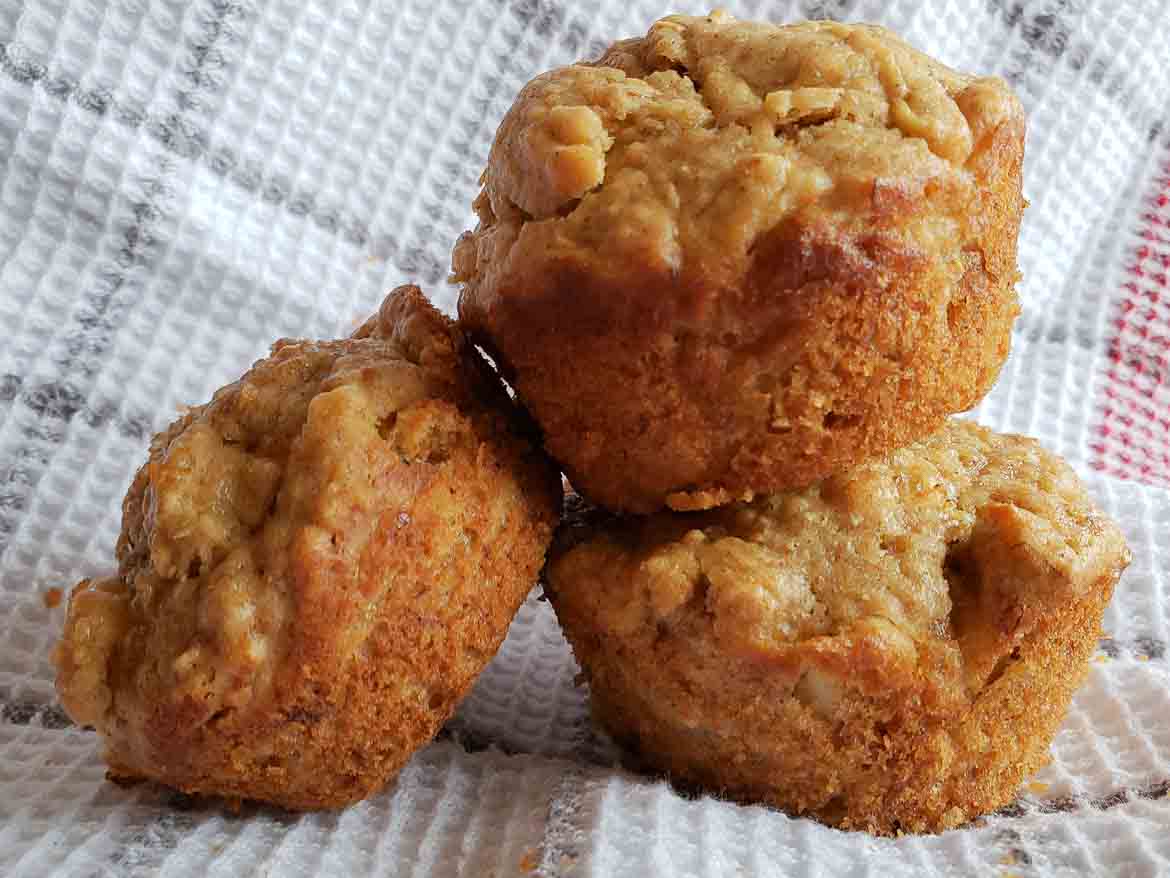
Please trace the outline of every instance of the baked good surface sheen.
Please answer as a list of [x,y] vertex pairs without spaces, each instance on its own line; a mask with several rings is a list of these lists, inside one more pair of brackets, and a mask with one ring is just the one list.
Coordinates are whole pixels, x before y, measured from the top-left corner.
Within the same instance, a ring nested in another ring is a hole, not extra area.
[[479,225],[460,239],[453,257],[454,277],[461,282],[460,323],[493,354],[544,430],[548,449],[588,499],[616,510],[697,509],[766,491],[800,486],[928,434],[949,414],[969,408],[989,390],[1007,353],[1015,314],[1024,122],[1020,103],[1001,80],[952,72],[881,28],[821,21],[782,26],[744,22],[717,14],[659,20],[644,38],[616,42],[599,61],[550,71],[525,86],[497,133],[476,205]]
[[779,493],[707,511],[624,519],[592,513],[568,518],[546,569],[546,590],[590,685],[593,710],[600,722],[647,764],[680,779],[741,799],[766,803],[846,828],[886,833],[948,829],[1011,801],[1024,778],[1047,762],[1049,746],[1098,641],[1101,614],[1130,555],[1118,528],[1095,508],[1069,466],[1024,437],[998,435],[969,423],[953,422],[922,441],[798,491]]
[[512,618],[536,578],[559,511],[560,488],[554,469],[515,427],[506,396],[453,326],[413,287],[403,287],[351,339],[321,343],[281,341],[243,377],[158,435],[124,502],[116,576],[82,583],[73,590],[63,637],[55,650],[58,692],[71,717],[101,732],[112,777],[154,779],[186,791],[268,801],[294,809],[341,806],[378,790],[418,747],[430,740],[498,647]]

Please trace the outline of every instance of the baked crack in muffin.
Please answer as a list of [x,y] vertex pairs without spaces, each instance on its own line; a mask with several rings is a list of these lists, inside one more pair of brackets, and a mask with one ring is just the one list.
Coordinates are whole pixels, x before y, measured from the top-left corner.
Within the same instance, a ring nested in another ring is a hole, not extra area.
[[292,809],[336,807],[361,799],[384,785],[416,749],[432,738],[497,649],[540,569],[560,508],[559,476],[519,428],[504,392],[451,322],[434,310],[416,287],[401,287],[353,338],[331,342],[279,341],[268,358],[157,436],[124,501],[116,576],[80,583],[72,593],[63,637],[54,652],[59,697],[72,718],[101,732],[111,777],[152,779],[188,792],[267,801]]
[[1024,778],[1048,761],[1048,748],[1097,643],[1102,612],[1130,555],[1118,528],[1094,507],[1071,468],[1028,438],[996,434],[967,422],[952,421],[927,439],[807,487],[699,513],[662,513],[640,519],[578,514],[563,526],[546,571],[546,591],[588,680],[595,717],[648,766],[741,800],[759,801],[843,827],[885,833],[949,829],[1010,801]]
[[460,239],[453,256],[454,278],[461,282],[460,323],[495,357],[545,432],[547,449],[589,500],[615,510],[700,509],[763,492],[799,487],[938,430],[947,415],[972,407],[991,387],[1006,356],[1015,315],[1024,125],[1022,106],[1002,80],[953,72],[879,27],[813,21],[784,26],[738,21],[718,12],[706,17],[675,16],[658,21],[645,37],[616,43],[596,63],[565,67],[539,76],[523,89],[497,132],[477,202],[478,227]]

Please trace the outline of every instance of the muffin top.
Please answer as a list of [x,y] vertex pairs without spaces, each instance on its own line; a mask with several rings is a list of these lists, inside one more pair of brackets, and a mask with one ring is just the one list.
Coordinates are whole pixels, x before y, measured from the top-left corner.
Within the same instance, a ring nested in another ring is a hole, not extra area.
[[769,495],[699,513],[663,513],[643,519],[615,519],[565,528],[546,576],[559,606],[587,627],[612,637],[653,638],[671,635],[688,640],[699,653],[711,648],[730,656],[798,669],[809,660],[841,674],[861,671],[832,661],[834,653],[856,664],[867,642],[884,669],[883,686],[931,675],[940,681],[958,674],[971,692],[979,688],[1042,615],[1106,579],[1112,582],[1128,562],[1129,552],[1117,527],[1095,508],[1077,477],[1065,463],[1026,437],[996,434],[969,422],[955,420],[931,437],[801,490]]
[[[936,192],[947,191],[946,203],[961,209],[967,189],[978,184],[980,154],[993,146],[993,132],[1006,123],[1023,126],[1022,107],[1002,80],[954,73],[880,27],[822,22],[777,25],[737,21],[722,12],[705,17],[673,16],[655,23],[645,37],[615,43],[597,63],[561,68],[536,78],[523,90],[498,131],[477,203],[480,228],[460,241],[453,260],[457,279],[491,288],[515,246],[521,259],[535,252],[543,262],[579,263],[595,252],[605,256],[588,267],[619,279],[625,271],[735,275],[759,238],[797,216],[802,224],[863,229],[878,220],[923,213]],[[955,218],[944,215],[930,219],[941,226],[908,232],[926,248],[932,235],[950,235]]]

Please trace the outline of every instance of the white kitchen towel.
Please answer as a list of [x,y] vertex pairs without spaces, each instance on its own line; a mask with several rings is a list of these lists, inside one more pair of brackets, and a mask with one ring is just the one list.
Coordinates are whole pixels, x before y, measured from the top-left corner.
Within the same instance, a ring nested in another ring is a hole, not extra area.
[[418,754],[386,792],[342,812],[301,816],[250,806],[238,812],[145,785],[125,790],[105,782],[95,734],[73,727],[55,703],[47,654],[63,610],[45,607],[43,592],[108,568],[119,521],[119,500],[154,431],[240,373],[278,336],[324,337],[348,331],[396,282],[417,280],[449,311],[456,292],[444,283],[452,241],[473,222],[470,206],[495,126],[522,83],[549,66],[588,56],[671,11],[708,11],[692,2],[529,0],[0,0],[0,874],[9,875],[806,876],[1170,874],[1170,364],[1170,14],[1161,3],[1072,0],[855,0],[726,4],[735,15],[782,21],[816,16],[882,22],[955,67],[1007,77],[1030,111],[1025,186],[1030,202],[1021,238],[1023,311],[999,385],[973,415],[996,429],[1028,432],[1070,459],[1127,533],[1135,558],[1106,617],[1106,637],[1053,748],[1053,761],[1005,811],[946,835],[877,839],[707,797],[684,797],[663,782],[623,771],[613,746],[592,730],[572,659],[546,604],[531,597],[499,655],[438,741]]

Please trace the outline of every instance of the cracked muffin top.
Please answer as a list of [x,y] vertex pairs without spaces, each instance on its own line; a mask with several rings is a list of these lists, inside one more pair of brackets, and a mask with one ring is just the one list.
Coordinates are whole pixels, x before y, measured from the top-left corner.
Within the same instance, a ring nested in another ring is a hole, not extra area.
[[[931,437],[808,487],[692,514],[664,513],[638,520],[619,518],[600,526],[597,519],[563,531],[546,574],[561,609],[591,629],[621,638],[677,637],[733,656],[799,668],[804,661],[817,665],[855,638],[868,636],[878,644],[889,673],[881,685],[932,678],[955,696],[976,691],[1042,616],[1103,581],[1114,581],[1130,557],[1119,529],[1095,507],[1072,469],[1027,437],[996,434],[967,421],[953,421]],[[820,670],[831,675],[860,672],[830,663]]]
[[595,64],[566,67],[538,77],[525,88],[497,134],[477,207],[481,228],[461,242],[454,259],[456,277],[488,285],[507,250],[523,235],[535,236],[556,254],[603,247],[616,277],[626,265],[677,272],[685,268],[717,273],[748,253],[755,240],[796,212],[814,210],[836,220],[856,218],[859,205],[878,212],[901,211],[928,187],[972,185],[975,176],[969,166],[984,138],[1007,120],[1023,118],[1020,103],[1001,79],[963,75],[938,63],[881,27],[816,21],[781,26],[736,20],[721,12],[704,17],[674,16],[656,22],[645,37],[617,42]]

